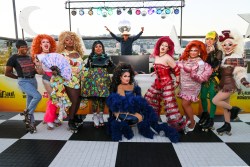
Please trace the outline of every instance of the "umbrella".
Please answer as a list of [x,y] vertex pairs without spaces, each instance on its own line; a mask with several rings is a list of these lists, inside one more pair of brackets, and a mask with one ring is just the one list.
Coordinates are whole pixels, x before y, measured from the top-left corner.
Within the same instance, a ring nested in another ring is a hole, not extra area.
[[63,55],[56,53],[50,53],[46,55],[41,61],[47,68],[56,67],[59,69],[60,73],[59,75],[60,75],[67,80],[70,80],[72,75],[72,72],[71,67],[68,61]]

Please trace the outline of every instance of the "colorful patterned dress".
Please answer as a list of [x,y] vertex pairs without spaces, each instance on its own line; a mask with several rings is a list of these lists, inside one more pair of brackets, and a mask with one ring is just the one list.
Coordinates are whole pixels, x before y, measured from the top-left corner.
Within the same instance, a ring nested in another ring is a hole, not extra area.
[[113,64],[109,57],[105,54],[101,54],[103,55],[94,55],[89,56],[87,64],[85,66],[86,68],[84,74],[84,81],[83,79],[82,84],[81,95],[84,97],[108,97],[109,95],[109,89],[111,81],[108,71],[108,68],[113,66]]
[[71,54],[77,54],[77,52],[73,50],[74,51],[70,51],[64,50],[65,51],[61,53],[61,54],[65,56],[65,57],[69,62],[71,66],[72,70],[72,76],[71,80],[68,81],[64,83],[65,85],[66,86],[71,88],[78,89],[80,88],[80,83],[84,68],[84,64],[83,60],[81,56],[77,58],[72,58],[68,56]]
[[72,51],[70,52],[66,50],[65,51],[61,53],[68,61],[71,66],[72,72],[72,76],[70,80],[68,81],[64,80],[61,76],[57,75],[52,77],[50,82],[53,89],[53,91],[51,94],[52,99],[53,103],[60,107],[58,119],[61,121],[65,118],[67,117],[66,110],[67,112],[72,103],[71,102],[66,92],[64,85],[70,87],[70,88],[79,89],[80,87],[80,83],[83,65],[83,60],[81,57],[77,58],[71,58],[67,55],[72,54],[79,54],[75,51]]

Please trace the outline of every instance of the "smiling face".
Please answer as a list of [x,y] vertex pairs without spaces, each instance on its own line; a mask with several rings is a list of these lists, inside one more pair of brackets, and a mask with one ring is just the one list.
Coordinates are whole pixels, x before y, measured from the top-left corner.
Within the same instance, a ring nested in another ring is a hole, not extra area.
[[41,46],[43,54],[44,53],[49,53],[51,44],[50,45],[50,41],[47,39],[42,39],[40,46]]
[[18,54],[21,55],[27,55],[28,50],[28,46],[26,45],[22,45],[24,46],[20,46],[18,49]]
[[234,44],[232,39],[229,38],[227,39],[224,41],[223,40],[222,47],[222,48],[225,54],[227,55],[232,53],[237,45],[238,44]]
[[73,48],[74,46],[74,41],[73,37],[69,36],[67,36],[64,41],[64,43],[67,50],[67,46],[69,48]]
[[191,59],[194,58],[198,57],[200,53],[199,54],[199,49],[196,47],[191,47],[190,52],[189,50],[189,55]]
[[166,54],[169,49],[168,43],[167,42],[163,42],[160,46],[160,55],[162,55]]
[[130,73],[128,72],[124,72],[120,78],[121,82],[121,84],[125,85],[129,84],[130,80]]
[[94,53],[98,55],[101,55],[103,52],[103,48],[101,44],[96,44],[94,49]]

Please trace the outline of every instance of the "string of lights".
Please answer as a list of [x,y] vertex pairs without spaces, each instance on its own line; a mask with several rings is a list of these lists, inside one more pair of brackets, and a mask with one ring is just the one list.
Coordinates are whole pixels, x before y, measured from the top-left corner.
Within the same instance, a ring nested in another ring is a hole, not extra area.
[[160,15],[162,19],[166,18],[166,15],[175,14],[175,15],[179,14],[182,9],[185,5],[184,0],[170,0],[164,1],[160,0],[156,1],[140,1],[136,0],[124,1],[119,0],[117,1],[66,1],[65,4],[65,9],[69,9],[72,16],[76,16],[78,13],[81,17],[87,14],[91,16],[95,14],[99,15],[104,17],[111,16],[116,13],[116,15],[120,15],[124,12],[125,12],[130,15],[139,15],[143,16],[155,14]]

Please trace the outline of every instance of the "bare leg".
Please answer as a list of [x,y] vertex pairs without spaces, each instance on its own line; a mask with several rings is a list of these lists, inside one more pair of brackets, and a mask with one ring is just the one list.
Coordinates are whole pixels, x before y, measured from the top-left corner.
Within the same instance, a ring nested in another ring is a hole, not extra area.
[[43,79],[42,81],[45,89],[47,92],[50,99],[50,94],[51,94],[53,90],[51,86],[50,87],[50,82],[46,80]]
[[227,111],[233,108],[232,107],[229,103],[229,100],[232,93],[230,92],[225,92],[219,91],[215,97],[213,98],[212,102],[217,106],[223,107],[224,111],[224,115],[225,121],[226,122],[230,123],[230,117],[231,113]]
[[186,116],[188,117],[191,122],[189,126],[190,129],[193,129],[195,125],[195,123],[193,111],[191,104],[193,102],[189,101],[188,101],[184,99],[182,99],[182,106]]

